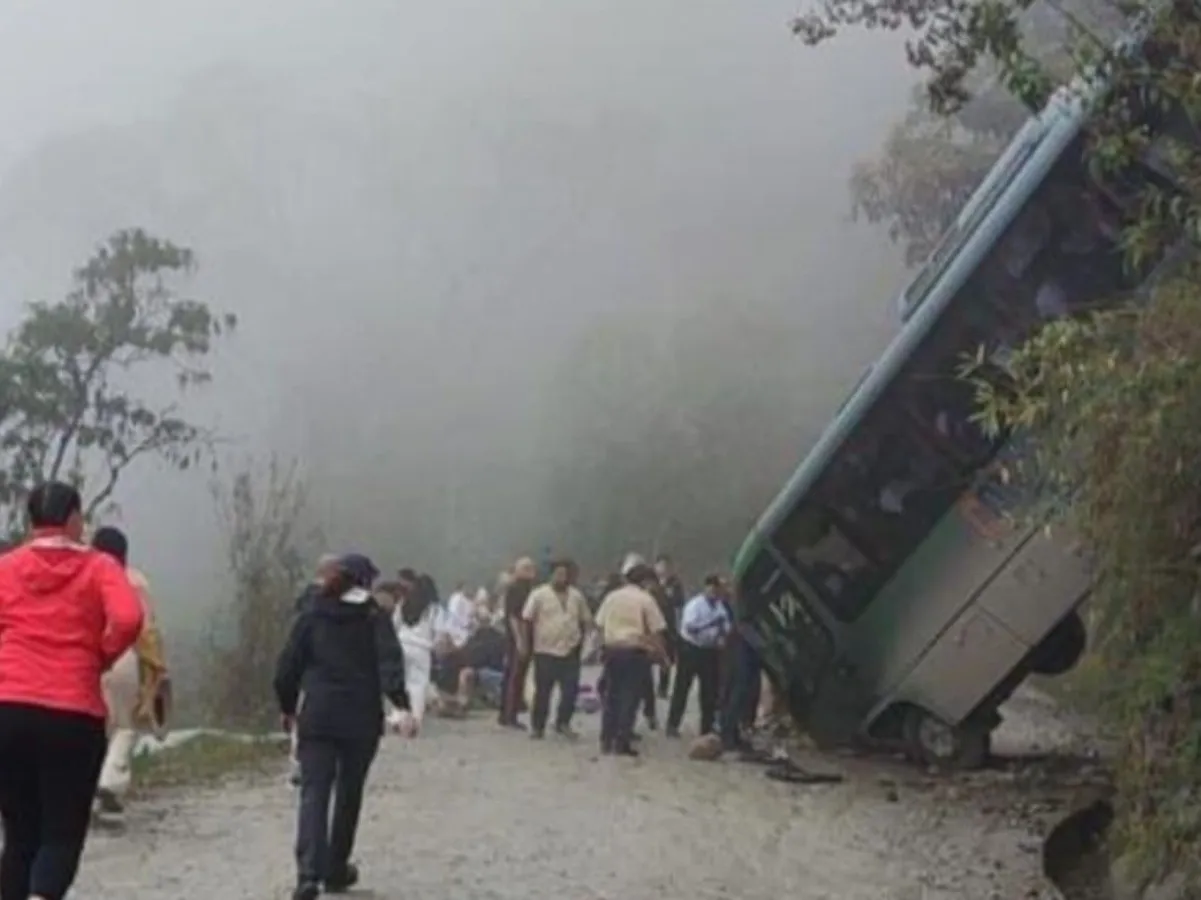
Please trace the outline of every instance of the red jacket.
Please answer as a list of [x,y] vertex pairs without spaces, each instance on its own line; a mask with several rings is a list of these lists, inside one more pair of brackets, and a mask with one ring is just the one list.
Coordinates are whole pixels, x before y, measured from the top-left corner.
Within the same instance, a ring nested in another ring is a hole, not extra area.
[[0,702],[14,702],[104,717],[108,716],[101,686],[101,675],[136,641],[145,620],[142,602],[124,570],[112,558],[47,529],[22,546],[0,556]]

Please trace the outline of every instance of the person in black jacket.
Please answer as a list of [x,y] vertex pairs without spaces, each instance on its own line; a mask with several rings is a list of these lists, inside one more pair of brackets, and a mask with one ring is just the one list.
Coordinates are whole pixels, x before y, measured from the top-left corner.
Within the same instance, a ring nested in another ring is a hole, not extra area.
[[[328,893],[343,893],[359,881],[358,869],[350,862],[367,774],[377,751],[384,723],[384,695],[401,710],[409,710],[403,653],[390,620],[371,597],[370,586],[379,573],[369,559],[356,553],[341,558],[323,590],[299,611],[277,665],[274,686],[286,730],[296,729],[301,782],[296,849],[298,880],[294,900],[316,900],[323,886]],[[303,691],[304,701],[297,716],[298,698]],[[329,811],[332,794],[334,810],[331,822]]]

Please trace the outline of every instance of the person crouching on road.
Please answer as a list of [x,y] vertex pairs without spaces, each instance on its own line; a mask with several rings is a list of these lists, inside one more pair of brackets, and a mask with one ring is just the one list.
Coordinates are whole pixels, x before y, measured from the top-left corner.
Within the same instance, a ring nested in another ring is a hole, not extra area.
[[95,549],[108,555],[122,566],[143,603],[145,622],[137,641],[105,675],[102,682],[109,713],[108,725],[109,743],[97,790],[98,807],[102,814],[121,815],[131,782],[131,765],[139,731],[148,730],[161,736],[165,729],[169,706],[169,682],[162,642],[150,601],[149,584],[144,575],[128,565],[128,539],[122,531],[113,527],[102,527],[94,533],[91,544]]
[[3,850],[0,856],[0,898],[58,900],[66,896],[74,880],[86,838],[99,775],[106,751],[106,708],[101,684],[102,674],[128,651],[142,631],[145,616],[142,601],[118,563],[82,543],[82,501],[76,488],[58,481],[34,487],[27,504],[32,536],[26,543],[0,557],[0,754],[0,817],[3,823]]
[[[339,559],[334,574],[311,605],[297,616],[277,664],[274,686],[286,731],[296,731],[301,780],[296,846],[298,877],[294,900],[313,900],[322,892],[343,893],[358,882],[359,872],[350,860],[358,825],[365,782],[378,747],[384,723],[383,694],[397,709],[409,710],[403,653],[391,621],[374,600],[369,588],[379,572],[367,557],[352,553]],[[297,712],[301,693],[305,699]],[[331,794],[334,814],[330,817]]]
[[627,568],[625,575],[627,584],[609,593],[602,602],[596,616],[596,623],[601,633],[605,688],[602,713],[601,753],[638,756],[632,745],[633,729],[639,706],[651,677],[651,663],[666,661],[665,635],[667,624],[649,588],[655,583],[655,573],[644,563],[637,563]]

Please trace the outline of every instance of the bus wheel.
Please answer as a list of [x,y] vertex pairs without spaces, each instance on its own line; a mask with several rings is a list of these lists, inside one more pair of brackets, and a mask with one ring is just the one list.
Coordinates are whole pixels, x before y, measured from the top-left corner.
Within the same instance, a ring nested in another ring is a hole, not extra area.
[[1072,612],[1059,622],[1039,643],[1030,656],[1030,670],[1037,674],[1049,676],[1061,675],[1072,669],[1083,655],[1087,641],[1087,629],[1080,615],[1076,612]]
[[943,771],[979,769],[986,763],[991,749],[991,729],[981,724],[968,721],[956,726],[950,726],[934,715],[917,707],[909,707],[902,729],[907,755],[923,765]]

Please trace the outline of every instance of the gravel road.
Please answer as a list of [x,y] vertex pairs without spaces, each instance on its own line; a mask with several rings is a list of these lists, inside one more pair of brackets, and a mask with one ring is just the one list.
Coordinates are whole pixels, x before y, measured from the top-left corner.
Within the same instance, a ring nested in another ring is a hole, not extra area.
[[[799,759],[814,768],[849,772],[842,784],[802,787],[768,781],[760,768],[742,763],[688,761],[682,743],[648,734],[642,759],[598,758],[595,752],[596,717],[580,717],[587,738],[574,744],[552,739],[537,743],[518,733],[501,732],[484,713],[467,721],[432,721],[418,740],[387,739],[373,771],[356,856],[365,876],[361,896],[434,900],[541,900],[709,900],[780,900],[946,900],[1045,897],[1029,826],[972,795],[914,789],[870,763],[832,758]],[[281,759],[280,776],[203,791],[160,794],[133,807],[125,832],[93,834],[75,894],[82,898],[285,898],[291,886],[295,794],[285,784]]]

